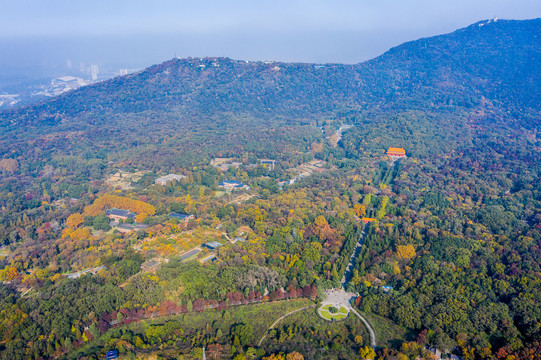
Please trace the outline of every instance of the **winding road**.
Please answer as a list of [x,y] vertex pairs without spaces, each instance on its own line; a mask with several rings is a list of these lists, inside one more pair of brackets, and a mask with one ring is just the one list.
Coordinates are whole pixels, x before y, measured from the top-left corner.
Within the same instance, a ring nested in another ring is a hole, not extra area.
[[374,331],[372,327],[369,322],[352,307],[349,309],[363,322],[365,326],[368,330],[370,334],[372,348],[376,349],[376,336]]
[[278,323],[286,317],[303,310],[317,306],[314,303],[313,305],[309,305],[302,308],[297,309],[285,314],[277,319],[265,332],[258,344],[258,347],[260,347],[270,330],[274,328]]

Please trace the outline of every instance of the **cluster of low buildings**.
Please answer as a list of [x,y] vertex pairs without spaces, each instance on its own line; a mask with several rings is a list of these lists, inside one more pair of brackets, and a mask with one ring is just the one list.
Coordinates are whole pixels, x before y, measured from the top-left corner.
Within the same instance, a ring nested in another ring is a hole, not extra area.
[[161,185],[165,185],[164,186],[171,182],[175,181],[179,182],[183,179],[186,179],[187,177],[183,175],[177,174],[170,174],[156,179],[155,182],[155,184]]
[[58,95],[62,93],[67,91],[76,89],[80,87],[89,84],[83,79],[78,77],[70,76],[62,76],[52,80],[50,90],[54,95]]
[[[127,233],[133,231],[143,230],[149,227],[145,224],[129,223],[124,222],[119,224],[120,221],[125,221],[131,219],[135,220],[136,214],[127,210],[114,208],[106,210],[107,215],[112,221],[111,226],[115,226],[117,230],[123,233]],[[195,219],[194,215],[173,212],[169,214],[169,218],[178,220],[180,222],[187,224],[190,220]]]
[[321,160],[313,160],[307,163],[302,164],[291,170],[299,174],[290,179],[291,180],[278,181],[278,184],[282,189],[284,185],[292,185],[298,180],[303,178],[308,177],[317,172],[321,172],[325,170],[324,166],[325,162]]
[[215,250],[222,246],[222,244],[216,241],[210,241],[212,242],[207,242],[207,243],[202,245],[202,247],[204,247],[210,250]]
[[242,183],[236,180],[224,180],[218,184],[218,188],[219,186],[227,191],[238,190],[244,189],[245,190],[249,190],[249,186]]
[[110,209],[106,210],[106,214],[110,219],[115,220],[121,220],[125,221],[126,220],[131,219],[135,220],[136,214],[127,210],[112,208],[114,209]]
[[259,161],[261,165],[262,165],[272,170],[274,170],[275,166],[275,160],[267,159],[260,159]]
[[169,214],[169,216],[171,219],[175,219],[179,221],[180,222],[188,223],[190,220],[195,219],[195,216],[190,214],[186,214],[174,212],[173,212]]
[[144,224],[133,224],[124,223],[117,225],[116,228],[119,232],[124,233],[128,233],[134,231],[144,230],[148,228],[148,225]]
[[0,108],[5,105],[6,107],[10,106],[14,106],[19,100],[19,94],[3,94],[1,95],[0,96]]
[[237,169],[242,163],[234,161],[233,160],[232,158],[216,158],[211,161],[211,165],[225,172],[226,171],[230,168],[233,167],[231,168]]

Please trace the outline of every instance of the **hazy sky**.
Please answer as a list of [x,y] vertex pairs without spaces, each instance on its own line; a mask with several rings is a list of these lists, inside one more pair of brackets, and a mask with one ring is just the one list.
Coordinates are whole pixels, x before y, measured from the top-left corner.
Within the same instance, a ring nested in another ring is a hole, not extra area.
[[235,59],[355,63],[374,57],[403,42],[452,31],[483,19],[493,18],[518,19],[541,17],[541,0],[321,0],[230,1],[202,0],[181,1],[165,0],[144,1],[138,0],[0,0],[0,65],[6,68],[64,66],[68,57],[75,65],[81,62],[128,67],[140,67],[164,61],[175,56],[227,56]]

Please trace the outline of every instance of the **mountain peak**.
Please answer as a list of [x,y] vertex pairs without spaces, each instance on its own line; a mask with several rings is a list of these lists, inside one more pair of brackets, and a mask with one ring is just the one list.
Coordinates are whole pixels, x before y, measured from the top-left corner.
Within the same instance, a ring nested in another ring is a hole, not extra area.
[[24,118],[33,123],[44,117],[54,123],[63,118],[104,117],[97,114],[155,112],[172,111],[178,114],[193,116],[214,116],[221,113],[241,112],[258,117],[278,116],[303,122],[312,117],[331,116],[339,108],[368,108],[406,103],[418,109],[424,109],[444,104],[474,104],[484,98],[516,108],[539,109],[541,102],[538,90],[541,86],[539,73],[532,70],[541,62],[540,48],[541,19],[521,20],[491,20],[481,21],[451,33],[408,42],[391,49],[380,57],[358,65],[289,63],[269,61],[244,61],[221,57],[204,57],[174,58],[139,72],[82,88],[28,108],[7,112],[0,116],[0,121],[7,125],[14,118]]

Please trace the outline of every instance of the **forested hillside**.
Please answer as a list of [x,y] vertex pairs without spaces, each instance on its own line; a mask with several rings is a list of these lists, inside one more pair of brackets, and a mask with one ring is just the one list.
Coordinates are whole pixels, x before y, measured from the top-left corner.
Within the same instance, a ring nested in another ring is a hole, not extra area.
[[[541,19],[522,21],[483,21],[448,34],[405,43],[372,60],[355,65],[249,62],[220,58],[173,59],[136,73],[82,88],[38,104],[0,113],[0,320],[0,359],[96,359],[115,348],[124,357],[200,358],[204,345],[213,359],[340,359],[373,358],[368,333],[356,318],[330,324],[313,313],[275,328],[261,346],[258,339],[277,317],[297,307],[307,307],[324,298],[323,290],[338,287],[363,228],[367,233],[347,289],[357,294],[353,306],[390,329],[378,335],[377,356],[383,359],[427,358],[426,345],[469,359],[532,359],[540,353],[541,329],[541,174],[540,107]],[[394,159],[385,154],[388,147],[404,147],[407,157]],[[164,185],[154,181],[167,173],[184,175]],[[223,180],[238,180],[240,188],[226,189]],[[110,210],[134,214],[114,221]]]

